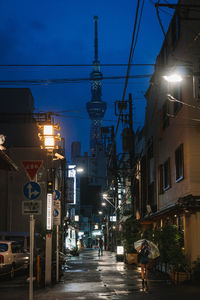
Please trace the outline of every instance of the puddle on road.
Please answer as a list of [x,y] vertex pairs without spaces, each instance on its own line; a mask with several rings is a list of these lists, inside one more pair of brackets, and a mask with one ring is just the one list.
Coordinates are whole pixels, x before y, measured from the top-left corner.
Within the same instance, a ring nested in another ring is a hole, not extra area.
[[71,269],[67,269],[63,271],[66,273],[75,273],[82,272],[80,273],[84,272],[88,272],[88,269],[81,269],[71,270],[73,269],[69,270]]
[[63,286],[63,291],[66,292],[93,292],[95,291],[96,293],[101,292],[104,290],[105,292],[105,287],[101,284],[98,283],[100,282],[85,282],[81,283],[75,282],[77,283],[72,283],[68,284],[65,286]]

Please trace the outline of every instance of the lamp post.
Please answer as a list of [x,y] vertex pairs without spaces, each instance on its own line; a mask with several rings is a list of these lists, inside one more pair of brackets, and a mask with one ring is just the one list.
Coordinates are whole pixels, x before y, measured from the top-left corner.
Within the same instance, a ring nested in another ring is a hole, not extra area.
[[[59,149],[59,147],[56,143],[57,141],[61,141],[60,135],[59,133],[55,134],[55,130],[56,131],[60,130],[59,123],[55,124],[48,113],[45,120],[38,120],[38,127],[40,131],[38,135],[42,142],[41,149],[47,150],[47,204],[46,227],[46,238],[45,261],[45,285],[47,286],[51,284],[52,262],[52,241],[53,219],[53,192],[55,188],[55,184],[53,176],[52,164],[54,160],[61,159],[65,159],[62,155],[58,153],[54,153],[55,149]],[[59,225],[56,225],[56,282],[60,281],[59,280]]]

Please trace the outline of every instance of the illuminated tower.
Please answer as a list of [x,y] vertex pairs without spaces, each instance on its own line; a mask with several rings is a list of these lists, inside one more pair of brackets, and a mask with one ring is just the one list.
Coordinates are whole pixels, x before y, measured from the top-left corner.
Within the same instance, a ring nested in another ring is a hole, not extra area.
[[98,33],[97,29],[98,17],[94,16],[95,33],[94,46],[95,54],[94,52],[93,70],[90,75],[91,85],[91,89],[92,97],[91,101],[87,102],[87,111],[91,120],[90,135],[90,149],[91,155],[95,154],[96,148],[96,146],[102,144],[102,137],[101,130],[102,120],[104,116],[106,109],[106,103],[101,100],[102,93],[101,86],[102,74],[100,71],[100,63],[98,59]]

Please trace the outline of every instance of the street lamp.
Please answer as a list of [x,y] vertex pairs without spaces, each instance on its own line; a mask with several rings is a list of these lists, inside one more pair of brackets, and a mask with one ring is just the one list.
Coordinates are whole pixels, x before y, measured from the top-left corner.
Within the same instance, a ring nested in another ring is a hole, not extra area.
[[[103,199],[107,201],[112,207],[116,209],[115,205],[113,205],[113,203],[109,201],[108,196],[105,192],[102,196],[103,196]],[[111,197],[110,199],[112,199]]]
[[180,82],[184,79],[183,78],[180,74],[176,73],[172,73],[174,74],[171,74],[163,76],[163,77],[166,81],[170,83],[175,83]]
[[[47,155],[52,158],[47,157],[47,168],[48,172],[47,177],[48,175],[47,184],[47,208],[46,239],[45,264],[45,284],[50,286],[51,282],[51,276],[52,254],[52,240],[53,218],[53,210],[55,207],[60,210],[60,200],[54,201],[53,193],[53,189],[55,184],[53,181],[52,168],[52,160],[64,160],[65,158],[64,156],[58,153],[55,153],[55,158],[54,155],[55,150],[61,147],[56,143],[61,140],[60,133],[55,133],[61,129],[58,123],[54,124],[54,121],[48,113],[45,115],[45,119],[39,118],[37,124],[40,132],[38,134],[39,138],[42,142],[41,149],[47,150]],[[59,229],[60,223],[59,218],[57,218],[56,229],[56,280],[58,283],[59,277]]]
[[53,153],[53,150],[60,148],[56,145],[56,141],[60,141],[61,140],[60,133],[55,134],[55,130],[56,131],[60,130],[59,124],[52,124],[50,120],[48,123],[44,124],[43,122],[38,124],[38,128],[42,132],[38,133],[38,135],[40,139],[43,143],[41,146],[42,149],[46,149],[49,152]]

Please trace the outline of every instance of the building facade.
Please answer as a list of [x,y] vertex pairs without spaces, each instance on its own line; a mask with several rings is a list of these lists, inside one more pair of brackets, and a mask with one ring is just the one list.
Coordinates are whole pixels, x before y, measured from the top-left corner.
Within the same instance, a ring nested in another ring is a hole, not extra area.
[[[200,171],[200,154],[199,149],[200,145],[199,100],[199,70],[200,62],[199,58],[200,42],[198,34],[200,30],[200,24],[198,20],[198,13],[191,9],[185,11],[184,5],[192,3],[186,1],[179,1],[180,7],[176,9],[168,30],[160,52],[157,58],[154,73],[151,79],[149,88],[146,93],[147,104],[144,130],[145,140],[145,156],[143,156],[142,171],[141,175],[143,180],[142,189],[144,197],[142,201],[146,203],[144,210],[140,212],[144,220],[152,222],[155,225],[174,224],[184,231],[184,244],[185,252],[193,262],[200,254]],[[163,75],[171,75],[173,72],[181,72],[183,79],[181,82],[168,82],[163,79]],[[193,4],[199,4],[198,1],[193,1]]]
[[[21,236],[21,238],[29,236],[30,216],[33,207],[34,209],[36,232],[41,228],[46,229],[47,221],[47,184],[51,172],[52,194],[53,189],[61,191],[62,208],[65,209],[65,196],[63,175],[65,171],[65,167],[60,160],[54,160],[48,156],[46,151],[41,149],[41,145],[38,135],[39,132],[36,117],[34,114],[34,101],[30,89],[16,88],[0,88],[0,99],[1,103],[0,110],[0,130],[1,134],[5,135],[5,150],[1,150],[7,153],[8,157],[17,165],[9,170],[0,170],[0,234],[2,238]],[[31,179],[22,163],[27,162],[31,162],[40,161],[41,165],[35,177]],[[38,195],[34,198],[34,193]],[[38,190],[35,189],[37,186]]]

